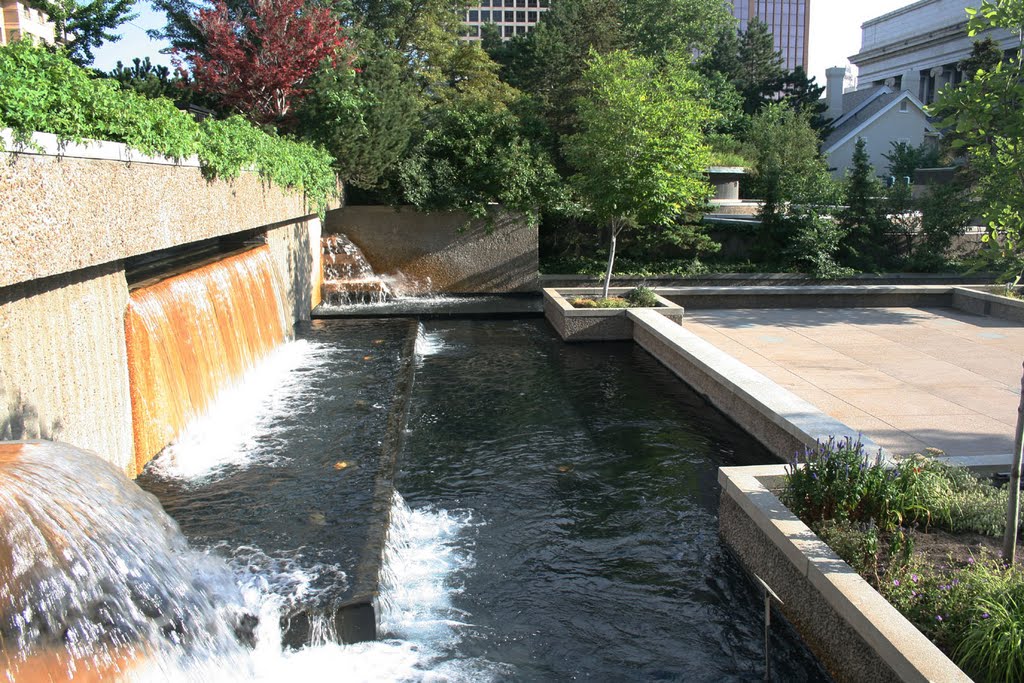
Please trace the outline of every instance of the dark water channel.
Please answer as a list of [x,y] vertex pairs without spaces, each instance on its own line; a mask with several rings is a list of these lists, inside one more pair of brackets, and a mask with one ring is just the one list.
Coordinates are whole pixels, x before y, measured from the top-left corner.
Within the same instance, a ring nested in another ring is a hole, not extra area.
[[[441,320],[421,324],[406,428],[397,457],[396,487],[413,510],[442,511],[464,521],[447,543],[468,560],[441,577],[455,624],[428,645],[433,655],[415,667],[428,680],[460,680],[761,681],[764,671],[762,601],[736,562],[722,547],[717,531],[718,466],[772,462],[768,452],[633,343],[567,345],[558,340],[543,320]],[[306,388],[279,411],[250,446],[250,458],[200,477],[184,478],[149,473],[139,482],[157,495],[194,544],[243,558],[241,571],[261,572],[261,562],[317,564],[320,601],[341,601],[350,595],[373,516],[372,502],[406,351],[418,323],[402,320],[382,321],[320,320],[299,331],[299,337],[314,345],[316,363],[295,369]],[[781,621],[772,623],[773,681],[829,680],[795,634]],[[346,578],[339,580],[328,568],[340,568]],[[381,669],[380,680],[395,678]]]

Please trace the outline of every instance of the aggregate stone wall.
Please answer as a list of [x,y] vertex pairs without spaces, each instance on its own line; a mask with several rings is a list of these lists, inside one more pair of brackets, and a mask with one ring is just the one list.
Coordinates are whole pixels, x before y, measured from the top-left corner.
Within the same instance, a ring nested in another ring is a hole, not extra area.
[[205,180],[197,165],[139,161],[133,163],[72,157],[73,153],[88,154],[90,148],[74,148],[65,155],[0,153],[0,271],[0,287],[86,268],[179,245],[290,220],[310,214],[302,193],[282,191],[249,172],[230,182]]
[[312,308],[320,302],[320,248],[321,222],[316,216],[268,230],[266,234],[267,243],[278,268],[278,272],[283,279],[282,288],[285,299],[285,310],[289,312],[292,321],[309,320]]
[[895,673],[843,618],[839,616],[811,583],[767,537],[727,492],[723,491],[719,509],[720,532],[724,541],[740,558],[745,568],[763,579],[779,596],[783,602],[782,611],[802,635],[809,647],[838,681],[870,681],[879,683],[894,682],[901,680]]
[[134,466],[130,406],[123,318],[129,295],[123,269],[116,263],[0,288],[0,440],[41,438],[63,441],[94,451],[132,475]]
[[524,216],[495,209],[492,213],[493,225],[489,228],[483,220],[469,222],[469,216],[460,212],[420,213],[411,208],[395,209],[383,206],[349,206],[328,213],[324,231],[329,234],[343,233],[360,248],[378,274],[393,274],[399,272],[417,281],[424,282],[429,279],[432,291],[446,293],[501,293],[538,290],[538,232]]

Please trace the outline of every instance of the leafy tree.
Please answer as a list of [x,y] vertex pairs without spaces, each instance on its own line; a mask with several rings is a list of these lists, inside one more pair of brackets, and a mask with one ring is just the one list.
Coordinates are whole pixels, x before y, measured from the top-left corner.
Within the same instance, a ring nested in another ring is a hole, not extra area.
[[507,107],[469,98],[458,98],[443,107],[435,107],[428,110],[425,124],[408,155],[398,163],[390,189],[397,194],[391,200],[409,202],[423,211],[460,209],[477,218],[486,218],[488,204],[501,203],[505,208],[524,212],[535,218],[546,203],[556,201],[560,182],[546,153],[537,143],[523,135],[519,119]]
[[708,51],[715,43],[715,37],[723,27],[734,28],[735,22],[726,4],[718,0],[621,0],[624,38],[629,47],[638,54],[656,57],[669,54],[678,54]]
[[570,179],[591,218],[608,226],[610,234],[609,258],[604,281],[604,297],[608,295],[618,235],[626,228],[650,228],[672,224],[683,212],[703,202],[711,192],[704,176],[710,152],[704,141],[704,132],[714,118],[713,110],[699,99],[699,82],[683,59],[672,60],[660,67],[654,60],[619,51],[603,56],[593,52],[584,78],[586,94],[579,103],[580,131],[564,140],[565,153],[576,172]]
[[[944,91],[933,109],[941,119],[953,148],[964,153],[973,173],[977,175],[976,193],[983,204],[982,214],[990,230],[986,240],[996,247],[1003,258],[1011,258],[1018,270],[1024,257],[1024,71],[1021,49],[1014,58],[1000,61],[988,71],[977,71],[974,78]],[[988,28],[1001,27],[1024,33],[1024,0],[987,0],[977,9],[968,9],[968,34],[973,36]]]
[[121,36],[111,31],[124,23],[135,19],[139,14],[131,12],[136,0],[90,0],[83,2],[76,0],[29,0],[28,5],[45,13],[54,24],[58,44],[65,46],[68,52],[68,57],[75,63],[83,66],[93,63],[93,49],[102,46],[105,42],[119,40]]
[[309,6],[302,0],[249,0],[250,15],[242,20],[234,19],[224,0],[219,0],[213,8],[199,11],[197,21],[206,45],[204,52],[184,50],[185,61],[190,65],[195,89],[217,97],[224,106],[238,110],[259,124],[284,122],[290,115],[293,107],[308,91],[308,81],[322,64],[335,65],[346,42],[337,21],[327,9]]
[[398,53],[372,44],[369,50],[363,51],[354,63],[354,70],[344,62],[320,71],[311,82],[310,92],[298,111],[299,127],[305,136],[321,144],[335,158],[339,176],[344,182],[365,189],[375,189],[381,182],[381,178],[403,158],[419,126],[422,107],[419,90],[400,61]]

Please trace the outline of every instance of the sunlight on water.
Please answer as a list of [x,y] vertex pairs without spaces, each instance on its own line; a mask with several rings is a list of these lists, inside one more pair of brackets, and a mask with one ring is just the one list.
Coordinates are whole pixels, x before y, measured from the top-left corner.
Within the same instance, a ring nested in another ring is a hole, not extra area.
[[427,333],[424,326],[421,321],[418,325],[417,335],[415,343],[415,355],[417,362],[421,362],[426,357],[439,353],[444,349],[445,345],[442,331]]
[[327,363],[328,354],[323,353],[322,345],[303,340],[284,343],[243,376],[239,382],[224,388],[210,407],[202,416],[190,422],[180,437],[166,447],[152,463],[152,471],[160,477],[190,479],[213,475],[226,465],[241,465],[251,460],[257,439],[273,432],[275,422],[283,415],[301,410],[304,404],[316,399],[307,376]]

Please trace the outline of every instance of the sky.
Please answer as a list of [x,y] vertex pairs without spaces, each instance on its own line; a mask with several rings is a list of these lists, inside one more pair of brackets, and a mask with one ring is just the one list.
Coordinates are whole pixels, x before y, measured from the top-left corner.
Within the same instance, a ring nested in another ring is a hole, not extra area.
[[[913,4],[913,0],[858,0],[852,3],[845,0],[811,0],[811,19],[808,73],[823,85],[825,81],[825,71],[828,67],[849,65],[848,57],[858,52],[860,47],[860,26],[864,21],[904,6]],[[163,27],[164,15],[154,12],[145,0],[140,0],[136,9],[141,15],[119,29],[123,39],[97,49],[94,66],[105,71],[112,69],[119,59],[129,65],[133,57],[149,56],[154,63],[170,65],[170,56],[158,54],[163,44],[149,40],[145,34],[145,29]]]

